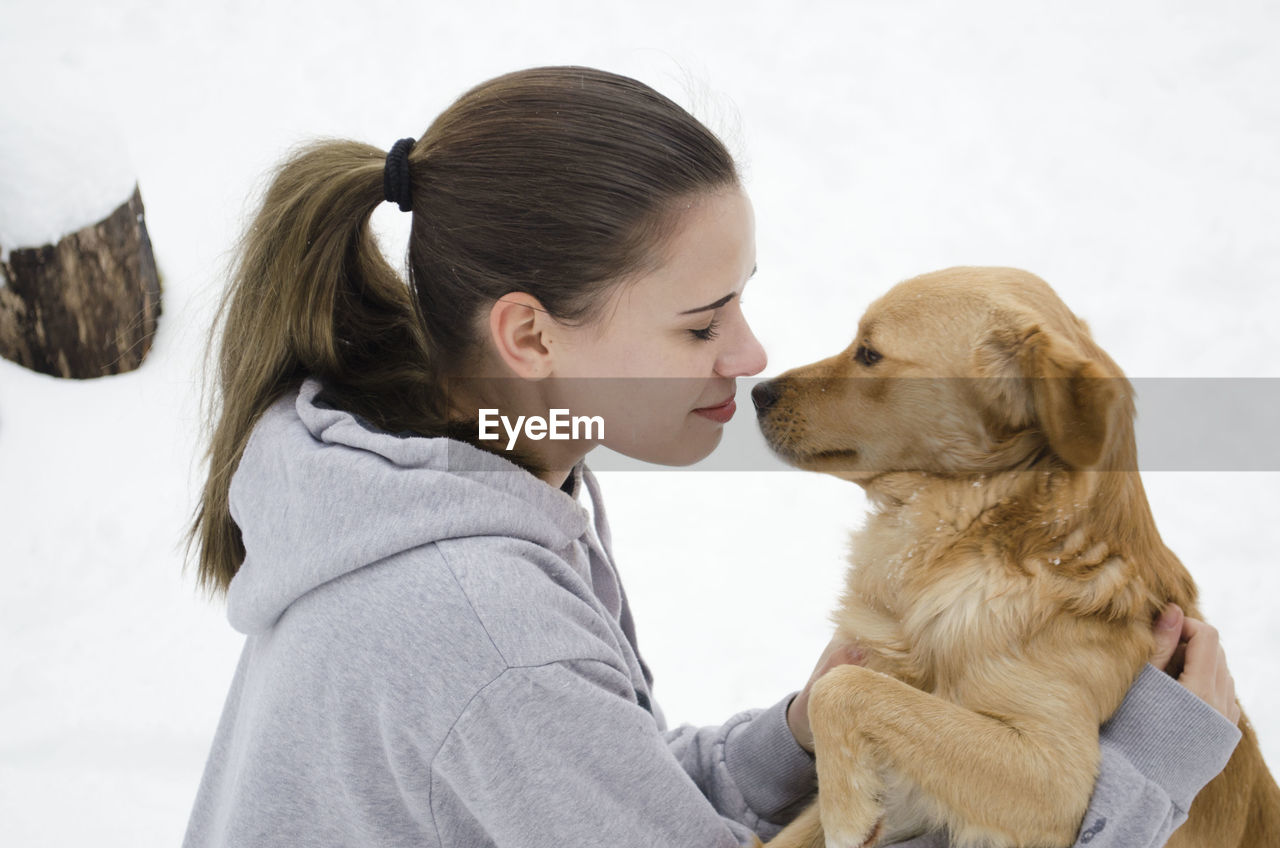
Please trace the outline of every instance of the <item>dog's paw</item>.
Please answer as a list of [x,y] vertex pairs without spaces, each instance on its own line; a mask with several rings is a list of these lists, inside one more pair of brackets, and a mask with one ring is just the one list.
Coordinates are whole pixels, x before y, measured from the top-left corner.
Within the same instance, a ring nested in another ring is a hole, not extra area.
[[831,803],[834,799],[829,796],[825,798],[820,793],[819,798],[820,819],[827,848],[863,848],[874,845],[881,833],[884,811],[874,793],[845,795],[838,803]]
[[824,822],[824,834],[826,848],[872,848],[882,833],[883,819],[879,818],[868,833],[864,828],[842,828],[838,830],[827,829]]

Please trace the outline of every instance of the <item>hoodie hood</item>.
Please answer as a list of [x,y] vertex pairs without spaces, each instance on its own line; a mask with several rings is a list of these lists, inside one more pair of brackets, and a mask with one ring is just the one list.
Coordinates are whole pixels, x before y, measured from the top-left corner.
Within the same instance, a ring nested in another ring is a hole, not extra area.
[[451,439],[393,435],[376,429],[349,413],[328,406],[319,399],[321,383],[308,378],[296,395],[287,395],[269,408],[255,427],[230,485],[230,514],[241,531],[247,556],[227,590],[228,618],[233,627],[244,634],[263,633],[299,597],[330,580],[409,549],[446,539],[476,536],[501,536],[523,539],[558,552],[588,532],[589,512],[575,499],[585,471],[581,462],[572,470],[572,496],[497,455]]

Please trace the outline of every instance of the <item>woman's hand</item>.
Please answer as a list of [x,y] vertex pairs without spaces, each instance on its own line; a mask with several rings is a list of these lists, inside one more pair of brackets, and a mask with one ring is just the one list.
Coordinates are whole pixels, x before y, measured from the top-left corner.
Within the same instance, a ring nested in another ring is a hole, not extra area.
[[790,729],[798,744],[807,752],[813,753],[814,749],[813,735],[810,727],[807,708],[810,690],[815,681],[828,671],[842,664],[861,664],[864,655],[860,649],[837,638],[833,638],[820,657],[804,689],[792,700],[787,710],[787,721]]
[[1150,662],[1177,679],[1179,683],[1206,702],[1234,724],[1238,724],[1241,712],[1235,698],[1234,682],[1229,672],[1217,630],[1203,621],[1185,617],[1183,611],[1175,604],[1168,604],[1154,627],[1156,645]]

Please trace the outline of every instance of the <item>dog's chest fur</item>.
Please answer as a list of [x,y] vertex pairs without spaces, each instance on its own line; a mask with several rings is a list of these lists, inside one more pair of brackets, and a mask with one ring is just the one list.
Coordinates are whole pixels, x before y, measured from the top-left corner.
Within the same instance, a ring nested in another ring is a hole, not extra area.
[[1075,540],[1061,540],[1040,557],[1013,563],[1000,535],[984,525],[1001,493],[997,481],[980,480],[921,489],[890,507],[877,510],[853,539],[845,592],[834,618],[840,634],[864,647],[867,667],[890,675],[923,690],[954,697],[965,672],[996,656],[1017,656],[1049,595],[1064,602],[1063,591],[1079,591],[1095,581],[1065,581],[1054,568],[1083,547],[1092,547],[1095,558],[1100,549],[1077,533]]

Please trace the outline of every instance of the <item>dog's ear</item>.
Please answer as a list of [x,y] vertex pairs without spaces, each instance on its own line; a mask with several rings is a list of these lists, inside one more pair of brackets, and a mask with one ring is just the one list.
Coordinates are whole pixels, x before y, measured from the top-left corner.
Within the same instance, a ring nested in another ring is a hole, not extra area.
[[1035,323],[1015,331],[1007,329],[994,332],[977,352],[980,369],[988,385],[985,393],[1012,427],[1024,427],[1036,421],[1053,451],[1071,467],[1079,469],[1095,468],[1106,458],[1126,409],[1123,380],[1109,377],[1103,368],[1065,339]]
[[1115,435],[1124,400],[1119,380],[1108,377],[1095,361],[1084,356],[1063,340],[1043,331],[1030,333],[1024,344],[1022,355],[1025,373],[1031,378],[1036,415],[1052,449],[1068,464],[1080,470],[1100,465]]

